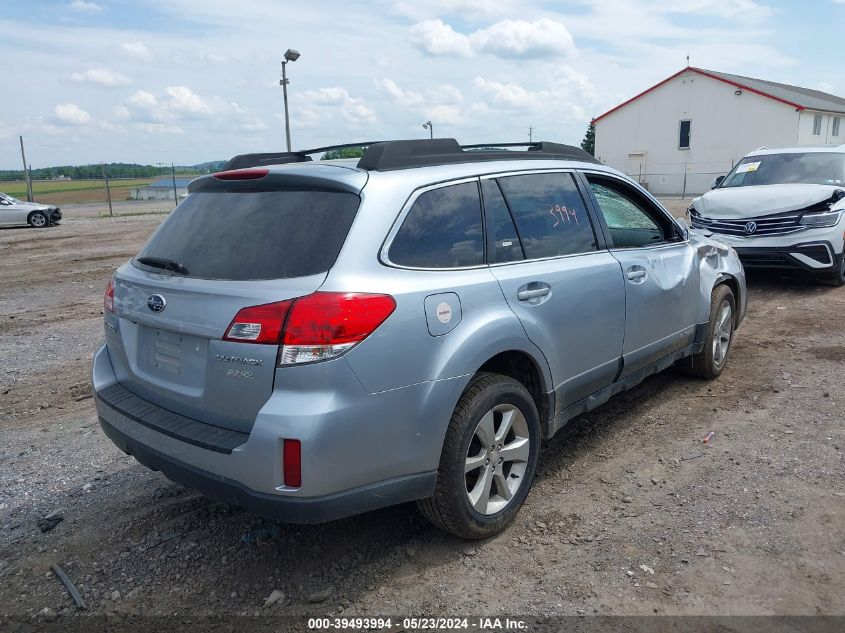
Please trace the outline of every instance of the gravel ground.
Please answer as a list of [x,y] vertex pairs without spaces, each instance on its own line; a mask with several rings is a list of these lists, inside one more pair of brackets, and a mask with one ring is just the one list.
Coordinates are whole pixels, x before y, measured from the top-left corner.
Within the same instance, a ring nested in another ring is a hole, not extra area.
[[[0,612],[33,623],[78,611],[49,566],[58,562],[80,589],[90,613],[120,618],[129,614],[194,615],[279,614],[432,615],[459,614],[845,614],[845,391],[843,385],[845,289],[822,288],[800,276],[751,276],[749,315],[736,337],[729,365],[718,382],[700,382],[671,371],[654,377],[579,420],[544,446],[536,485],[515,523],[500,536],[478,544],[459,541],[430,527],[410,504],[320,526],[293,526],[269,522],[243,511],[214,503],[144,468],[117,450],[99,430],[89,387],[90,358],[102,339],[101,296],[107,276],[138,249],[163,215],[73,219],[46,230],[0,230],[0,265],[3,272],[0,336]],[[716,434],[708,445],[701,440],[710,430]]]

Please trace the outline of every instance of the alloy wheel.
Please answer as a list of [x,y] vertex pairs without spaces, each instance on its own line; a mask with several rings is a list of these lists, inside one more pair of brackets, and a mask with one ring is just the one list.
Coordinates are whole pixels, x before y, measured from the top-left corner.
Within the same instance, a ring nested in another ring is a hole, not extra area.
[[514,405],[502,404],[494,407],[483,416],[476,427],[465,459],[465,474],[466,492],[470,503],[476,512],[485,515],[492,515],[506,508],[516,495],[523,483],[530,453],[530,440],[528,424],[522,412]]
[[716,323],[712,342],[713,348],[713,361],[716,367],[721,367],[725,360],[731,343],[732,331],[732,307],[730,302],[726,299],[722,303],[716,315]]

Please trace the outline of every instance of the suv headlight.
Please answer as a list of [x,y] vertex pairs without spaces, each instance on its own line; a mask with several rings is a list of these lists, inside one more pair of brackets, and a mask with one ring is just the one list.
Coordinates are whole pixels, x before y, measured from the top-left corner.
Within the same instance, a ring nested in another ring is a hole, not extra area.
[[838,223],[842,215],[842,210],[838,210],[834,211],[830,211],[804,214],[800,221],[800,225],[816,228],[833,227]]

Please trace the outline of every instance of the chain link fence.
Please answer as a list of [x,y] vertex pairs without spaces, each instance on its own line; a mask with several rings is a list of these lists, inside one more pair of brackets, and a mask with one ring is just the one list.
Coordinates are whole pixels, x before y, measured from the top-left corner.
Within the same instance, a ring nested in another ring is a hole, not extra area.
[[118,166],[100,165],[93,169],[86,169],[86,175],[95,172],[97,177],[77,178],[60,173],[39,178],[46,170],[33,170],[30,182],[22,177],[23,171],[16,174],[17,178],[0,177],[0,192],[22,200],[60,206],[65,217],[91,217],[170,212],[187,193],[187,184],[201,174],[195,170],[181,170],[177,167],[145,168],[135,172]]
[[733,161],[710,163],[664,163],[650,162],[642,158],[636,158],[632,156],[627,163],[604,163],[608,166],[612,167],[626,174],[656,196],[687,198],[702,194],[712,187],[716,177],[725,175],[735,166]]

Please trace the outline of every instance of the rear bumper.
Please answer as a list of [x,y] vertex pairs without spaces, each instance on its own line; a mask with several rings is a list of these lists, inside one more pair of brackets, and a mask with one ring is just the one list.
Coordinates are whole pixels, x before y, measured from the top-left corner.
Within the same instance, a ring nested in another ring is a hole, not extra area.
[[[199,490],[212,498],[236,504],[270,518],[293,522],[322,522],[432,495],[444,434],[451,412],[465,385],[465,380],[453,379],[420,384],[375,394],[366,393],[344,359],[304,367],[277,377],[278,387],[258,413],[253,428],[246,433],[220,433],[221,429],[168,411],[131,393],[117,381],[106,346],[95,355],[93,375],[95,402],[103,430],[116,445],[143,464],[164,473],[170,479]],[[283,440],[288,438],[302,441],[302,487],[292,488],[284,485],[282,454]]]
[[287,497],[254,491],[238,482],[180,461],[139,442],[110,424],[104,417],[100,415],[100,423],[105,433],[116,446],[150,469],[161,472],[173,481],[198,491],[212,499],[239,506],[269,519],[293,523],[321,523],[429,496],[435,485],[436,473],[424,473],[406,476],[330,495],[308,498]]

